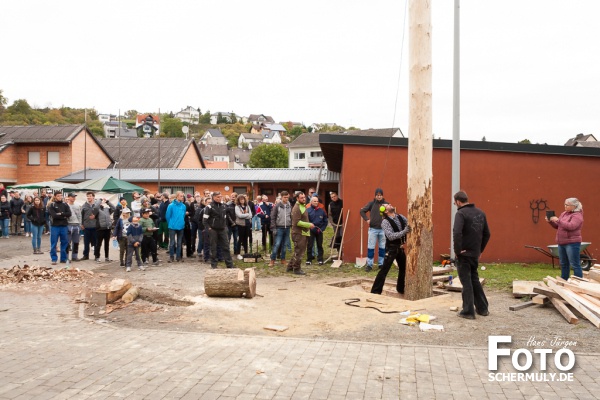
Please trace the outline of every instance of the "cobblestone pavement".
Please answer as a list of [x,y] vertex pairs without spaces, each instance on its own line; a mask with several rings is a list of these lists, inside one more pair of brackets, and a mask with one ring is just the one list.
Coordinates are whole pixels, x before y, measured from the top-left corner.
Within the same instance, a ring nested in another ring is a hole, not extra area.
[[[76,307],[66,295],[56,294],[53,299],[37,294],[17,294],[6,291],[0,294],[0,399],[102,399],[109,398],[148,399],[497,399],[597,399],[600,392],[599,355],[577,354],[573,382],[491,382],[488,375],[487,362],[487,349],[407,346],[399,344],[388,344],[224,335],[116,328],[79,317]],[[510,358],[502,357],[499,373],[517,372],[510,366]],[[547,372],[559,372],[552,366]],[[538,372],[536,367],[527,372]]]

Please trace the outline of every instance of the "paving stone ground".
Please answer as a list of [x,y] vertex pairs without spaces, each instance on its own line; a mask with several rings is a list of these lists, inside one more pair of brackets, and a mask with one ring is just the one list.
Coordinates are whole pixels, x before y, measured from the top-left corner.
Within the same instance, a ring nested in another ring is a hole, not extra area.
[[[119,328],[81,318],[76,305],[65,295],[58,294],[51,300],[39,294],[0,292],[0,399],[334,399],[600,399],[600,354],[576,354],[573,382],[496,382],[489,379],[487,348],[478,348],[407,346],[400,343],[385,344],[195,333]],[[511,365],[510,358],[501,358],[499,373],[517,372]],[[552,366],[547,372],[561,372]],[[537,366],[527,372],[540,372]]]

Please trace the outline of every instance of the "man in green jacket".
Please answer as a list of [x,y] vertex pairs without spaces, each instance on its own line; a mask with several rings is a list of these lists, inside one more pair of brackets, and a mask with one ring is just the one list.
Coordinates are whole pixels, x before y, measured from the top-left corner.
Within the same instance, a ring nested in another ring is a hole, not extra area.
[[293,208],[291,213],[292,223],[292,241],[294,245],[294,253],[287,269],[288,272],[292,272],[297,275],[305,275],[305,272],[301,268],[301,261],[303,256],[306,251],[308,237],[310,237],[310,229],[314,228],[314,224],[310,223],[308,213],[306,209],[306,195],[302,192],[296,193],[296,203]]

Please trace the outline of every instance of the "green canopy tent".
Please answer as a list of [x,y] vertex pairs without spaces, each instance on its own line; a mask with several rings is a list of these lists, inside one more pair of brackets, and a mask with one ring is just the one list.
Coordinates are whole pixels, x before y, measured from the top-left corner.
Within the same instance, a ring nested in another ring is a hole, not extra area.
[[9,185],[8,189],[15,189],[19,190],[24,189],[36,189],[49,188],[55,190],[68,189],[74,189],[75,185],[54,181],[44,181],[42,182],[38,182],[18,185],[10,186]]
[[140,192],[144,191],[144,188],[138,186],[125,181],[108,176],[92,180],[85,181],[75,185],[71,188],[78,191],[99,191],[111,193],[128,193],[137,191]]

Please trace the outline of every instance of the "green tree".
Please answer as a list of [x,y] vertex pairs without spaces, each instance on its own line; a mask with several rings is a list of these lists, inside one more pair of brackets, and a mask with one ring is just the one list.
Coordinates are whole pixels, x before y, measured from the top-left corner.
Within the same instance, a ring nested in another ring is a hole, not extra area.
[[486,138],[484,135],[482,138],[482,142],[486,142]]
[[297,126],[288,130],[287,135],[292,141],[294,140],[303,133],[303,129],[301,127]]
[[211,122],[211,115],[209,110],[208,109],[205,113],[200,116],[199,121],[200,124],[210,124]]
[[223,117],[221,112],[219,112],[217,116],[217,124],[222,124],[227,122],[225,118]]
[[286,148],[279,144],[263,144],[253,149],[250,156],[249,165],[250,168],[288,168],[288,152]]
[[3,94],[3,89],[0,89],[0,117],[5,110],[5,107],[8,101],[8,100]]
[[517,142],[520,144],[531,144],[530,140],[529,139],[525,139]]
[[126,119],[136,119],[137,115],[138,115],[138,111],[134,109],[126,111],[124,115]]
[[87,126],[91,133],[96,136],[99,137],[104,137],[104,130],[103,125],[98,119],[94,120],[88,121]]
[[185,135],[182,131],[183,124],[181,120],[175,118],[165,117],[161,125],[161,136],[172,137],[185,137]]

